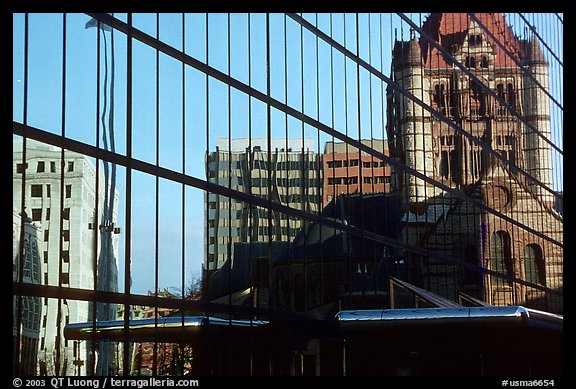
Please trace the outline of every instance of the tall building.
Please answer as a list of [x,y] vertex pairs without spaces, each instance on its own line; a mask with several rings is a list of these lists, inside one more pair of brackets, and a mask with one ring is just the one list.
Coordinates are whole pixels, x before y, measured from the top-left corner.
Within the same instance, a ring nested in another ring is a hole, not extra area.
[[[338,195],[360,193],[365,194],[390,192],[391,185],[391,168],[382,161],[343,142],[336,142],[328,141],[325,146],[325,150],[322,156],[323,170],[323,208]],[[366,145],[379,152],[388,155],[388,145],[386,141],[374,139],[361,140],[362,144]]]
[[[14,358],[13,363],[18,363],[20,375],[36,375],[37,364],[42,310],[40,297],[32,296],[13,296],[13,350],[20,349],[20,359]],[[13,281],[35,284],[41,284],[40,257],[38,243],[39,227],[26,215],[22,216],[13,209]],[[21,320],[18,324],[18,312],[21,312]],[[23,237],[23,245],[20,244]]]
[[[40,259],[40,284],[94,290],[94,269],[101,256],[102,239],[94,223],[100,222],[104,204],[104,175],[99,176],[99,193],[96,192],[96,168],[87,156],[66,150],[62,161],[62,150],[27,138],[26,143],[26,161],[23,161],[23,141],[14,140],[13,163],[13,212],[21,213],[22,180],[24,175],[24,210],[38,229],[38,251]],[[84,342],[77,344],[67,341],[62,334],[65,324],[72,322],[85,322],[93,319],[92,305],[86,301],[58,299],[44,297],[41,308],[42,315],[39,333],[38,366],[39,374],[64,375],[86,374],[91,346]],[[106,286],[99,282],[98,288],[117,292],[117,271],[118,235],[112,233],[111,242],[112,264],[106,277]],[[115,192],[112,213],[112,224],[116,221],[119,194]],[[98,213],[95,205],[98,196]]]
[[[207,181],[235,190],[247,193],[298,209],[314,213],[319,211],[320,198],[319,187],[321,178],[313,138],[288,139],[274,139],[260,138],[241,138],[237,139],[217,138],[216,151],[207,155]],[[234,243],[241,242],[287,241],[291,240],[302,225],[302,220],[289,219],[275,212],[251,206],[224,196],[207,192],[205,199],[206,224],[205,257],[205,270],[219,269],[232,254]]]
[[[448,56],[423,38],[395,42],[393,51],[392,78],[409,92],[501,155],[508,163],[487,153],[486,149],[391,87],[388,88],[388,138],[391,155],[422,174],[483,203],[494,210],[558,242],[563,242],[563,219],[553,208],[553,195],[542,188],[537,181],[552,189],[551,149],[549,143],[529,127],[534,126],[546,138],[550,138],[549,100],[542,89],[548,86],[548,64],[536,39],[521,39],[516,36],[501,13],[476,13],[476,17],[489,33],[467,13],[432,13],[423,24],[422,29],[448,52]],[[407,211],[403,219],[404,234],[409,244],[422,245],[433,252],[455,258],[554,290],[562,290],[562,246],[551,242],[494,214],[457,199],[445,190],[414,175],[396,169],[393,173],[393,184],[402,193]],[[452,295],[461,289],[494,305],[523,304],[556,311],[561,310],[561,297],[524,285],[489,276],[480,279],[469,272],[443,264],[436,267],[431,259],[430,266],[419,269],[422,280],[433,291]],[[476,81],[450,60],[451,56],[482,82]],[[538,181],[530,180],[511,167],[509,163],[523,170]],[[446,285],[446,280],[450,280],[451,286],[438,290],[440,285]],[[414,255],[414,264],[424,259]],[[494,98],[487,89],[500,98]]]

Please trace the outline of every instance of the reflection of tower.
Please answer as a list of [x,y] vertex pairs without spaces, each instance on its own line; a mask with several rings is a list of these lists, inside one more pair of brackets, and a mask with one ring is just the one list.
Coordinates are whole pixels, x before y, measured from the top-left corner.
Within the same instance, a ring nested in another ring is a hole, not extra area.
[[[67,150],[62,160],[62,150],[27,138],[25,143],[26,157],[24,164],[24,142],[14,140],[13,209],[22,209],[21,194],[25,190],[25,211],[40,228],[38,243],[42,284],[47,285],[86,289],[94,289],[94,268],[101,244],[100,237],[88,229],[95,219],[101,215],[104,205],[104,185],[96,186],[96,182],[104,182],[103,170],[98,171],[88,156]],[[85,322],[93,319],[91,304],[81,300],[49,298],[42,300],[42,311],[38,360],[38,370],[40,374],[57,375],[74,374],[73,370],[80,370],[81,375],[92,372],[88,367],[90,344],[83,342],[76,351],[77,365],[72,365],[74,354],[71,342],[66,342],[62,333],[63,326],[69,322]],[[118,235],[113,235],[112,246],[115,254],[118,247]],[[62,171],[56,168],[63,160]],[[118,202],[117,190],[114,196]],[[26,171],[25,184],[22,183]],[[99,250],[93,250],[97,244]]]
[[[563,284],[562,218],[552,210],[552,194],[509,167],[515,165],[546,186],[552,186],[551,168],[550,131],[548,64],[537,41],[518,38],[500,13],[431,13],[421,27],[437,46],[425,39],[395,42],[391,74],[400,86],[438,113],[430,115],[399,91],[388,88],[388,138],[391,155],[409,167],[470,198],[483,203],[494,211],[485,212],[470,201],[462,201],[449,192],[432,187],[412,175],[396,171],[395,188],[404,195],[406,208],[402,221],[402,233],[407,242],[436,253],[494,270],[503,276],[479,279],[477,269],[473,273],[442,260],[414,255],[410,258],[411,276],[431,291],[453,299],[459,291],[482,298],[493,305],[532,304],[535,308],[562,311],[562,296],[543,291],[542,287],[559,290]],[[538,284],[539,289],[506,280],[503,275]],[[549,243],[527,229],[537,231],[561,243]],[[501,214],[517,221],[527,228],[505,222]],[[466,71],[454,65],[454,60],[464,66]],[[485,145],[501,156],[497,158]],[[448,125],[446,119],[452,121],[456,126]],[[496,40],[507,46],[505,50]]]
[[[403,95],[398,98],[399,119],[401,126],[397,141],[399,146],[403,151],[406,164],[428,177],[433,176],[433,169],[432,136],[430,128],[430,114],[419,105],[407,97]],[[408,42],[399,42],[394,49],[394,79],[408,92],[429,105],[429,94],[424,92],[429,89],[429,81],[424,75],[424,68],[421,56],[420,45],[414,37]],[[405,183],[401,186],[405,189],[404,198],[410,203],[418,203],[426,200],[426,196],[432,195],[434,187],[427,187],[425,181],[412,175],[404,175],[398,178]]]
[[[35,375],[38,355],[40,332],[40,325],[42,310],[40,297],[30,296],[13,296],[13,345],[19,349],[14,348],[14,372],[18,375]],[[13,210],[13,281],[19,281],[30,284],[41,284],[40,255],[38,245],[39,229],[24,212],[23,218]],[[17,321],[19,306],[22,320]],[[23,236],[23,248],[20,252],[21,236]],[[17,299],[21,300],[19,305]],[[22,257],[19,256],[22,251]]]
[[[101,222],[99,226],[101,242],[101,247],[97,271],[97,290],[117,292],[118,272],[113,250],[112,233],[119,233],[119,229],[114,227],[113,213],[115,208],[116,164],[104,161],[103,165],[104,171],[104,203],[102,213]],[[103,103],[101,119],[102,125],[102,136],[104,149],[115,153],[114,124],[114,86],[115,72],[114,39],[113,29],[99,23],[94,18],[86,23],[86,28],[97,26],[102,32],[104,48],[104,84]],[[101,342],[99,348],[98,363],[96,367],[98,375],[111,375],[114,371],[114,345],[106,342]],[[116,308],[115,304],[105,303],[97,303],[96,314],[96,321],[115,320]],[[105,31],[109,31],[111,36],[110,49],[110,64],[108,60],[108,51]],[[110,67],[110,81],[108,84],[108,67]],[[106,124],[106,114],[108,110],[108,119]]]
[[[547,139],[551,140],[550,125],[550,103],[545,91],[549,90],[548,64],[534,35],[528,44],[527,63],[527,73],[533,77],[524,76],[524,113],[528,121]],[[523,130],[526,172],[548,187],[552,189],[552,171],[550,145],[532,129],[524,125]],[[554,202],[553,194],[536,184],[531,186],[533,190],[547,204],[551,206]]]

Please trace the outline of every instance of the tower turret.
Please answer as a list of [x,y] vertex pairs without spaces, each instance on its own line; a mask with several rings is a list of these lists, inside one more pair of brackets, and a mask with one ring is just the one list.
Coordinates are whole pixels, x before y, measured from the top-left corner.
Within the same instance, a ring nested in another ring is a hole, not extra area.
[[[545,137],[550,140],[551,133],[550,126],[550,103],[545,91],[549,89],[549,66],[538,42],[533,36],[527,47],[526,60],[528,72],[532,77],[525,75],[524,80],[523,110],[526,120]],[[527,173],[548,187],[552,188],[552,169],[550,145],[543,137],[527,126],[523,124],[523,141],[524,161]],[[547,191],[536,183],[529,183],[529,187],[546,203],[552,206],[554,199],[553,194]]]
[[[403,146],[403,157],[406,165],[429,177],[433,177],[433,162],[432,139],[430,124],[430,113],[405,95],[396,92],[398,97],[397,110],[396,114],[399,119],[399,130],[396,135]],[[397,83],[426,104],[430,104],[429,94],[424,92],[429,89],[429,80],[425,78],[420,45],[416,38],[412,38],[409,42],[396,42],[394,58],[394,78]],[[397,172],[403,176],[401,180],[404,184],[400,186],[405,190],[405,198],[410,203],[422,202],[434,194],[434,186],[427,187],[425,181],[410,174],[404,174]]]

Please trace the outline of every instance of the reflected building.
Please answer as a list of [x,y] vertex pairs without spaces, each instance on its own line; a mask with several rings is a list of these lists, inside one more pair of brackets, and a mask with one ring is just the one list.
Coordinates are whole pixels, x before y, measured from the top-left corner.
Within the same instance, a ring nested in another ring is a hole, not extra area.
[[[446,117],[470,135],[500,154],[504,159],[497,158],[485,148],[391,87],[388,88],[388,138],[391,156],[424,175],[489,207],[493,212],[488,212],[451,194],[443,188],[401,171],[393,171],[393,186],[403,194],[406,212],[402,220],[403,235],[407,243],[512,277],[539,285],[540,289],[490,276],[481,276],[475,271],[416,255],[412,256],[412,264],[420,268],[421,282],[429,290],[454,298],[461,290],[494,305],[522,304],[556,312],[563,310],[561,295],[550,296],[543,288],[561,291],[563,283],[563,218],[554,208],[554,196],[538,183],[552,189],[551,147],[545,138],[550,139],[550,101],[540,86],[549,86],[548,64],[537,39],[519,39],[500,13],[479,13],[475,15],[489,33],[467,13],[431,13],[421,28],[481,82],[475,80],[448,60],[448,56],[423,38],[396,42],[393,49],[392,78],[410,93]],[[515,220],[529,228],[523,228],[506,221],[502,216]],[[561,244],[555,244],[530,230],[538,231]],[[535,179],[529,178],[512,168],[517,166]],[[506,52],[495,40],[507,43]],[[529,125],[538,129],[542,136],[538,135]]]
[[[13,363],[19,363],[21,375],[35,375],[37,366],[41,318],[42,310],[40,297],[32,296],[13,296],[13,350],[20,349],[19,360],[14,359]],[[39,227],[25,214],[23,218],[13,209],[13,281],[20,281],[33,284],[41,284],[40,258],[38,245]],[[20,329],[18,327],[18,309],[21,313]],[[23,235],[23,247],[19,244]]]
[[[239,242],[234,244],[234,256],[216,271],[211,274],[208,300],[217,303],[229,303],[240,306],[255,306],[274,309],[283,312],[307,312],[328,319],[338,309],[387,306],[390,277],[407,278],[403,251],[380,240],[367,239],[363,235],[317,222],[306,222],[290,241]],[[378,193],[374,194],[346,194],[333,199],[318,215],[326,221],[332,221],[345,226],[362,229],[364,233],[398,240],[400,232],[400,219],[403,215],[401,197],[396,193]]]
[[[150,341],[133,342],[129,343],[129,365],[131,370],[130,374],[140,376],[149,376],[153,375],[155,369],[157,375],[181,375],[183,371],[177,370],[180,366],[180,360],[183,356],[179,352],[180,350],[177,343],[172,342],[168,343],[159,343],[149,340]],[[149,326],[153,326],[155,318],[162,318],[177,314],[177,310],[168,308],[150,306],[130,305],[130,320],[146,320]],[[122,361],[124,356],[124,344],[121,342],[116,342],[116,359],[118,362],[118,369],[117,374],[122,376],[123,372],[121,368],[123,365]],[[115,320],[119,321],[124,321],[125,306],[122,304],[118,304]],[[178,297],[170,292],[166,288],[158,291],[157,296],[160,298],[174,298]],[[147,296],[151,297],[156,296],[155,291],[148,291]],[[154,360],[156,354],[156,364]]]
[[[310,138],[287,139],[249,138],[230,139],[226,138],[218,138],[216,142],[216,151],[207,154],[206,171],[208,181],[235,190],[266,199],[307,212],[315,213],[319,211],[321,199],[320,195],[321,175],[316,154],[314,150],[314,139]],[[221,195],[207,192],[205,196],[205,270],[219,269],[232,254],[234,244],[242,242],[287,241],[302,227],[303,222],[294,218],[288,218],[270,210],[249,205]]]
[[560,191],[555,193],[555,205],[554,207],[557,212],[561,215],[563,215],[563,191]]
[[[343,142],[328,141],[325,146],[325,150],[322,156],[323,170],[323,206],[328,205],[334,198],[344,194],[361,193],[365,194],[390,192],[391,186],[391,169],[389,165],[365,152],[361,152],[355,147]],[[388,155],[388,144],[385,140],[371,139],[362,139],[361,143],[383,154]]]
[[[13,212],[20,212],[24,179],[24,211],[37,227],[38,241],[38,254],[40,259],[39,284],[93,290],[95,286],[94,273],[101,250],[101,238],[97,234],[96,222],[100,220],[104,203],[104,179],[100,169],[98,193],[96,183],[96,168],[86,155],[68,151],[63,154],[61,149],[32,140],[26,139],[26,164],[23,164],[23,141],[14,140],[13,163]],[[92,348],[88,342],[74,344],[64,339],[61,332],[68,322],[89,321],[93,316],[93,305],[87,301],[51,299],[46,297],[41,300],[41,315],[39,333],[38,362],[38,374],[67,375],[86,374]],[[117,274],[118,234],[112,234],[112,265],[106,278],[105,290],[117,291]],[[118,192],[114,196],[113,223],[117,219]],[[108,222],[107,229],[114,226]]]

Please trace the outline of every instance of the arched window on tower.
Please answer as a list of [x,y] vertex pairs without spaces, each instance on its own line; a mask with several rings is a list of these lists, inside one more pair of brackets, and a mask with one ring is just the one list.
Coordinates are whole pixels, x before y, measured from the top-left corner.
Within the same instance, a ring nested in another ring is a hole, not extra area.
[[448,99],[448,103],[450,111],[450,115],[456,117],[460,115],[460,111],[458,94],[458,84],[457,79],[454,74],[452,78],[449,82],[448,94],[449,93]]
[[468,37],[468,40],[469,46],[477,46],[482,44],[482,35],[480,34],[473,34]]
[[485,68],[484,69],[488,68],[488,60],[486,56],[482,56],[481,61],[481,68]]
[[440,155],[440,167],[439,172],[441,177],[446,178],[450,177],[449,176],[448,159],[448,151],[442,151]]
[[542,250],[538,244],[529,244],[525,246],[524,253],[525,273],[525,277],[526,281],[536,284],[546,286],[545,265]]
[[485,86],[478,83],[479,82],[472,81],[470,89],[470,112],[472,116],[483,116],[487,114],[486,105],[486,95],[483,89]]
[[512,83],[508,83],[507,86],[507,102],[512,108],[516,109],[516,96],[514,86]]
[[506,115],[506,109],[504,103],[506,100],[504,89],[504,85],[503,83],[499,83],[498,85],[497,83],[497,96],[499,97],[498,102],[498,108],[497,112],[499,116],[503,116]]
[[[510,276],[514,276],[512,257],[511,251],[510,236],[508,232],[500,230],[493,233],[491,241],[491,262],[490,264],[491,270]],[[508,281],[508,285],[512,285],[512,281]]]
[[442,113],[442,114],[446,114],[446,89],[444,83],[440,83],[435,85],[434,89],[434,93],[433,100],[438,111]]
[[449,166],[450,172],[450,177],[453,182],[457,182],[458,181],[459,171],[459,154],[456,150],[452,150],[449,155],[450,167]]
[[476,68],[476,58],[474,57],[469,57],[471,56],[467,57],[466,56],[465,62],[465,66],[468,68]]

